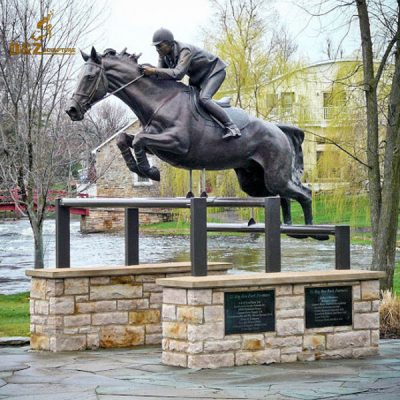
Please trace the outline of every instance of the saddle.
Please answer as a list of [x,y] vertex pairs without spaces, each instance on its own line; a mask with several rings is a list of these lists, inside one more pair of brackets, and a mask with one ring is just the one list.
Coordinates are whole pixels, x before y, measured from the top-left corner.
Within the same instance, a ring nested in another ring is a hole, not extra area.
[[[218,105],[222,107],[231,119],[241,131],[244,128],[249,124],[250,120],[249,116],[246,112],[239,108],[231,106],[231,97],[225,97],[219,100],[214,100]],[[216,123],[221,126],[221,123],[208,113],[200,103],[199,100],[199,90],[191,86],[190,87],[190,95],[191,101],[193,105],[194,116],[197,120],[199,116],[200,116],[207,121],[212,125]]]

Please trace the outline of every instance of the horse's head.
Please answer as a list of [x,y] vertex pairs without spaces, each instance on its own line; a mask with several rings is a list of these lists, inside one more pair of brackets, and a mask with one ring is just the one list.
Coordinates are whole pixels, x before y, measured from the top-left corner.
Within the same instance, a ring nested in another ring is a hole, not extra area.
[[94,47],[92,47],[91,54],[89,55],[81,51],[82,56],[85,61],[84,68],[82,72],[76,89],[69,103],[66,111],[67,113],[73,121],[79,121],[83,119],[85,114],[95,102],[99,101],[106,95],[108,88],[108,81],[104,72],[102,57],[98,55]]

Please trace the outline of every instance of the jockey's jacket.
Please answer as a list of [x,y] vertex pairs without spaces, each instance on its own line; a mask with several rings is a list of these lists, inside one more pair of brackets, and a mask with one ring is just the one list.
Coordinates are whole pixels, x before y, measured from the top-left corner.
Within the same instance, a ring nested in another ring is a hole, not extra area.
[[174,41],[172,53],[164,57],[159,57],[158,67],[156,70],[156,76],[161,79],[166,79],[181,80],[185,75],[189,75],[189,84],[196,87],[201,88],[205,82],[216,73],[227,68],[227,64],[216,56],[204,50],[192,45]]

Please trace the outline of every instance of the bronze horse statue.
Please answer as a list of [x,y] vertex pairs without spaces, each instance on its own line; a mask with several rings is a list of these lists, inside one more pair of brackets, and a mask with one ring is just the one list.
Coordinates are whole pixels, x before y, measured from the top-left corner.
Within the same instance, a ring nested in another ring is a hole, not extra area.
[[[112,49],[106,50],[102,56],[93,47],[90,55],[82,53],[85,63],[77,88],[66,111],[73,121],[82,120],[86,111],[95,103],[104,98],[107,93],[116,95],[131,108],[141,122],[142,130],[133,137],[124,133],[119,139],[118,145],[130,170],[142,176],[146,176],[154,180],[160,180],[159,171],[148,163],[146,153],[152,153],[173,166],[186,169],[220,170],[233,168],[236,172],[241,189],[249,195],[255,197],[280,196],[284,223],[291,224],[290,198],[297,200],[303,209],[305,224],[312,224],[311,191],[300,182],[303,172],[303,158],[301,145],[304,138],[304,132],[295,126],[276,125],[248,115],[242,110],[227,105],[226,110],[241,130],[242,136],[228,141],[223,140],[223,128],[200,108],[196,100],[196,89],[174,80],[165,80],[143,76],[137,55],[124,52],[118,54]],[[130,149],[134,149],[135,159]]]

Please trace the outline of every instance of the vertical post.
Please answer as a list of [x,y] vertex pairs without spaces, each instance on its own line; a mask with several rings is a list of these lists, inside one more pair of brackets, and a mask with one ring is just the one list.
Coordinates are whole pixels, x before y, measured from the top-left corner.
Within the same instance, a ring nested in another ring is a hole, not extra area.
[[269,197],[265,199],[265,272],[281,272],[281,251],[280,228],[280,197]]
[[191,219],[191,224],[190,231],[191,229],[190,240],[191,257],[192,271],[192,276],[207,276],[207,202],[206,198],[192,198],[190,203]]
[[335,269],[350,269],[350,226],[335,226]]
[[56,268],[70,268],[70,212],[69,208],[61,205],[61,199],[56,199]]
[[139,210],[136,208],[127,208],[125,211],[125,265],[139,265]]

